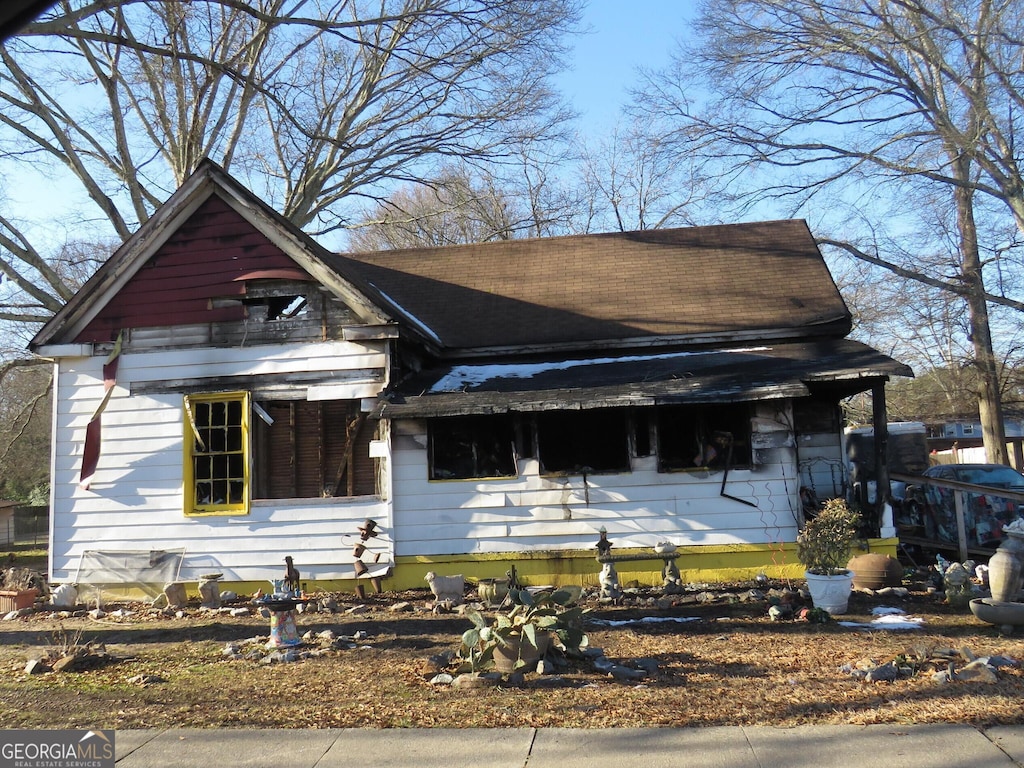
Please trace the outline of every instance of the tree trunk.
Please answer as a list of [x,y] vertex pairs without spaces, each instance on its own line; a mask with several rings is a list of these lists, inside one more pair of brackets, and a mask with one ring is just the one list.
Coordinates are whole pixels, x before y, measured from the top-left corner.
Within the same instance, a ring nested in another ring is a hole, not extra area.
[[986,457],[989,462],[1008,464],[1000,391],[999,372],[993,349],[973,207],[972,191],[960,186],[955,192],[963,265],[962,274],[968,293],[967,297],[970,331],[978,377],[978,395],[979,411]]

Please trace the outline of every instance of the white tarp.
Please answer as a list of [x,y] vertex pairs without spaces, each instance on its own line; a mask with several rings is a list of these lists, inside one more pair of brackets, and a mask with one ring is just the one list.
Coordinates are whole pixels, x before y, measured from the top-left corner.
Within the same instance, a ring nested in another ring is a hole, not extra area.
[[82,554],[75,580],[75,584],[95,587],[99,593],[103,588],[138,589],[154,598],[161,593],[165,584],[177,581],[185,554],[184,548],[175,550],[113,551],[89,550]]

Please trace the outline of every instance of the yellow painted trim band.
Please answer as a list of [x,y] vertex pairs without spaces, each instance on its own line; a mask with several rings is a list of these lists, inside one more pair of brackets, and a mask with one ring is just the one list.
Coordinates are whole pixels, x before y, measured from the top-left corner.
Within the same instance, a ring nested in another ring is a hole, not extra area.
[[[519,580],[530,586],[575,584],[586,587],[598,586],[601,567],[593,550],[518,552],[438,556],[398,556],[393,574],[382,580],[382,591],[426,590],[425,574],[430,570],[439,575],[464,575],[468,586],[484,578],[503,578],[514,564]],[[680,547],[676,562],[683,583],[712,584],[751,580],[761,573],[774,580],[803,580],[805,571],[797,559],[795,543],[766,545],[734,544]],[[621,585],[661,586],[663,561],[659,558],[639,561],[619,561],[615,565]],[[354,593],[356,584],[363,584],[367,596],[374,594],[372,583],[367,579],[304,580],[308,593],[333,592]],[[852,551],[851,556],[867,551],[897,556],[898,539],[869,539],[867,549]],[[253,582],[221,582],[222,590],[232,590],[242,597],[251,596],[257,589],[266,590],[267,581]],[[652,549],[625,548],[613,550],[613,555],[652,555]],[[188,590],[191,596],[198,595],[197,584],[188,583]]]

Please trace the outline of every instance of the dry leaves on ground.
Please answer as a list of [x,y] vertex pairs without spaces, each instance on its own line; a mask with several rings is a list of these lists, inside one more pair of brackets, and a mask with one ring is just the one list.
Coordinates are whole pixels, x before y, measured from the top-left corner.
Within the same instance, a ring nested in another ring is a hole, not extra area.
[[[934,673],[951,659],[992,655],[1024,660],[1024,639],[1004,636],[963,609],[946,606],[941,596],[917,588],[902,601],[855,594],[847,620],[867,624],[876,605],[897,605],[924,622],[918,631],[890,631],[768,619],[766,601],[739,602],[726,590],[714,602],[699,604],[685,597],[669,607],[606,606],[589,599],[594,617],[622,621],[646,617],[695,619],[590,626],[590,644],[625,666],[641,658],[658,667],[639,682],[621,682],[582,660],[572,661],[552,675],[527,674],[524,684],[469,691],[430,684],[435,670],[430,658],[455,649],[469,621],[454,614],[431,615],[427,593],[384,594],[362,601],[345,594],[339,614],[309,613],[298,616],[300,632],[367,633],[364,641],[297,662],[269,664],[226,657],[224,645],[270,634],[267,620],[260,617],[208,616],[191,609],[185,618],[154,617],[138,606],[125,618],[94,621],[82,616],[59,621],[47,612],[0,623],[0,714],[9,728],[310,727],[600,727],[912,723],[951,721],[981,725],[1020,722],[1020,701],[1024,699],[1024,672],[1016,665],[998,668],[994,682],[936,682]],[[26,660],[43,655],[71,634],[105,651],[111,659],[76,673],[25,674]],[[849,672],[854,667],[896,661],[905,674],[890,682],[870,682]],[[419,610],[396,614],[390,606],[407,599]],[[360,602],[370,604],[367,613],[352,616],[344,611]],[[750,585],[734,585],[732,592],[740,595]]]

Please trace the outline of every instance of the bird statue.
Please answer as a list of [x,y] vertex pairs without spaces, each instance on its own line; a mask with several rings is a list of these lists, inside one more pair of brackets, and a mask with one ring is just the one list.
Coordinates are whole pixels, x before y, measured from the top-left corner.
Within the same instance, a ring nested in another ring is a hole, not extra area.
[[300,574],[294,566],[292,556],[285,556],[286,567],[283,586],[286,592],[294,594],[298,594],[300,590]]

